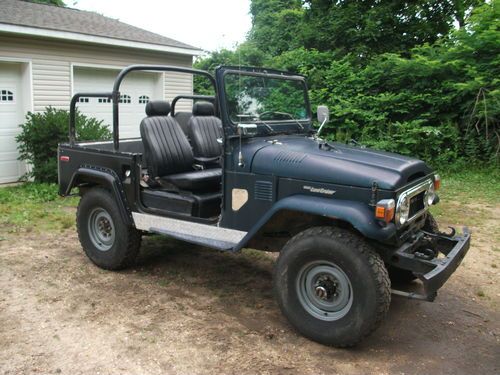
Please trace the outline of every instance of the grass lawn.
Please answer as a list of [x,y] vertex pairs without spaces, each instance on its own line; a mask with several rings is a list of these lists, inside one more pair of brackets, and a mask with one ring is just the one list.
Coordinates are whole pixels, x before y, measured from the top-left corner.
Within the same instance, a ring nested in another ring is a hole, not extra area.
[[[444,173],[442,176],[442,186],[439,192],[440,200],[439,204],[431,208],[431,211],[439,223],[451,225],[466,225],[472,227],[479,227],[487,221],[494,220],[500,221],[500,217],[492,217],[492,212],[500,210],[500,169],[496,168],[489,168],[450,173]],[[491,234],[497,247],[500,246],[500,229]]]
[[75,208],[78,202],[78,197],[66,198],[59,197],[57,193],[57,185],[53,184],[47,184],[27,183],[19,186],[12,186],[0,188],[0,241],[10,234],[22,232],[53,230],[63,230],[72,227],[75,222]]
[[[62,198],[57,195],[57,185],[46,184],[27,183],[23,185],[0,188],[0,239],[11,233],[51,230],[60,231],[74,226],[75,220],[75,208],[78,203],[78,197]],[[489,212],[500,205],[500,170],[496,168],[480,169],[442,174],[442,187],[439,193],[441,202],[431,210],[439,222],[454,225],[461,225],[478,226],[485,220],[491,219]],[[500,233],[493,233],[496,239],[496,244],[500,243]]]

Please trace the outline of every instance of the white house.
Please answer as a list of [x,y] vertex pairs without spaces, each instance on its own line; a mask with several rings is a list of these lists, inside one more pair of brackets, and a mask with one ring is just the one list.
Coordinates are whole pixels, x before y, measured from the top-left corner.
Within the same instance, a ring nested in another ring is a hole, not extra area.
[[[15,182],[25,171],[25,166],[17,160],[18,154],[15,139],[28,111],[43,111],[48,106],[68,110],[71,96],[74,92],[93,91],[111,91],[113,81],[119,69],[131,64],[159,64],[192,67],[193,56],[200,54],[201,50],[178,41],[103,16],[96,13],[17,0],[0,0],[0,183]],[[148,73],[132,74],[126,78],[121,88],[122,97],[121,116],[121,135],[125,137],[138,135],[139,124],[144,112],[144,104],[151,99],[171,99],[177,94],[192,94],[192,76],[180,74]],[[106,98],[82,98],[78,106],[82,112],[111,124],[111,106]]]

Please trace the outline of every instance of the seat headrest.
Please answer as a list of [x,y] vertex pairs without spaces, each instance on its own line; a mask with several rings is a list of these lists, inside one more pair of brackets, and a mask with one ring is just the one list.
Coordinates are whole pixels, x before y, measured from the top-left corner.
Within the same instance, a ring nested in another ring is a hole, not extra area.
[[215,112],[214,110],[214,106],[212,103],[205,101],[202,101],[194,103],[193,108],[193,116],[214,116]]
[[166,116],[169,114],[171,107],[169,101],[156,100],[154,101],[149,101],[146,106],[145,109],[147,116],[151,117],[152,116]]

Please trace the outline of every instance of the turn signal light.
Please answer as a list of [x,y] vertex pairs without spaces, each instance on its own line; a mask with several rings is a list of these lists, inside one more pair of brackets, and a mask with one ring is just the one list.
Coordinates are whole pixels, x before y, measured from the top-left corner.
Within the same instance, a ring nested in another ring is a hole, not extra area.
[[436,190],[436,191],[440,188],[441,184],[441,180],[439,175],[437,173],[434,177],[434,190]]
[[394,199],[385,199],[380,201],[379,201],[376,206],[375,213],[376,218],[384,221],[388,223],[394,218],[395,210],[395,203]]

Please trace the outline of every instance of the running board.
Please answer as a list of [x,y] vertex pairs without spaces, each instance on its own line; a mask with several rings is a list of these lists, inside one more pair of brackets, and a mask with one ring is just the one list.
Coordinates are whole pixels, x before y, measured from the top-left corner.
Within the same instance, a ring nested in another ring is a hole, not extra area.
[[159,216],[134,212],[132,214],[136,228],[139,230],[166,235],[181,240],[196,244],[227,251],[231,250],[246,236],[247,232],[235,230],[209,225]]

